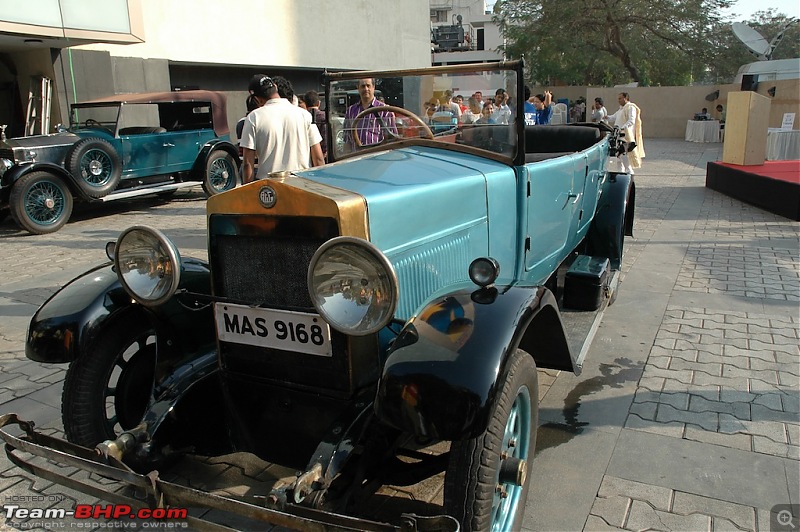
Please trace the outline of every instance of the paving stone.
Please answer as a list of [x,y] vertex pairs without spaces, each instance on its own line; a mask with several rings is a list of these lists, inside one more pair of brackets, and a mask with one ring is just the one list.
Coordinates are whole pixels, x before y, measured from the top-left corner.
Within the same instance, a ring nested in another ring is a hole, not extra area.
[[[613,531],[626,530],[621,528],[615,527],[610,525],[600,517],[593,515],[589,515],[585,525],[584,530],[589,531],[595,531],[599,532],[608,531]],[[527,530],[535,531],[537,529],[522,529]]]
[[630,499],[636,499],[647,503],[657,510],[669,511],[673,494],[673,490],[663,487],[634,481],[609,475],[605,475],[598,491],[598,497],[610,498],[619,497]]
[[614,527],[622,527],[628,515],[627,514],[631,501],[629,498],[622,496],[614,496],[610,497],[600,497],[596,498],[591,510],[591,515],[598,517],[607,525]]
[[657,510],[645,503],[634,500],[632,503],[629,518],[624,528],[632,530],[689,531],[687,530],[698,531],[710,530],[710,517],[702,514],[693,514],[685,516]]
[[794,460],[800,460],[800,446],[788,444],[789,443],[778,442],[770,438],[758,435],[753,435],[753,447],[755,452],[761,453],[773,456],[788,458]]
[[685,425],[680,422],[661,422],[644,419],[633,413],[626,418],[624,428],[633,429],[660,435],[682,438]]
[[739,449],[745,451],[752,451],[752,438],[749,434],[739,433],[730,434],[717,432],[708,431],[693,425],[687,425],[684,435],[684,439]]
[[696,513],[728,519],[741,529],[746,530],[754,530],[756,525],[756,517],[754,508],[729,502],[684,492],[676,491],[674,495],[671,511],[678,514],[685,515]]
[[692,412],[679,410],[669,405],[659,405],[659,407],[656,418],[657,421],[666,423],[673,422],[677,422],[696,425],[710,431],[717,431],[719,424],[719,418],[717,412]]

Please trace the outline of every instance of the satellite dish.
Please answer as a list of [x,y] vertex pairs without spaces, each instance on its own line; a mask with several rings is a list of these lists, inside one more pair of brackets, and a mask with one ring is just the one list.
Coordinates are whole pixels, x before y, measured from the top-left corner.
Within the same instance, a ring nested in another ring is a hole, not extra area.
[[769,60],[773,48],[767,40],[757,31],[744,23],[736,22],[732,24],[732,31],[736,36],[748,49],[752,53],[760,60]]

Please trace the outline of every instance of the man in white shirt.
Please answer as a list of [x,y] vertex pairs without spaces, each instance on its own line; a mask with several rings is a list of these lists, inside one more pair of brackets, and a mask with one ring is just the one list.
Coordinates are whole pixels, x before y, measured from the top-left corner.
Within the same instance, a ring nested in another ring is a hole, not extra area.
[[[280,94],[282,87],[285,94],[293,94],[290,82],[284,78],[275,76],[274,80],[265,75],[258,75],[251,80],[249,90],[262,106],[247,115],[243,129],[240,145],[243,149],[243,183],[265,178],[272,172],[301,170],[325,164],[320,143],[322,138],[317,126],[312,123],[311,116],[308,112],[294,105]],[[254,176],[256,155],[258,159],[258,176]]]
[[512,112],[507,103],[509,98],[507,91],[502,88],[498,88],[495,94],[494,106],[495,110],[492,115],[491,119],[497,124],[509,124],[512,120]]
[[630,102],[630,98],[627,92],[618,93],[618,100],[620,107],[614,114],[608,116],[608,120],[609,124],[618,126],[625,134],[625,141],[629,143],[635,142],[635,147],[626,154],[622,155],[621,158],[626,174],[634,175],[634,168],[640,168],[642,160],[645,156],[643,144],[642,133],[641,111],[636,105]]

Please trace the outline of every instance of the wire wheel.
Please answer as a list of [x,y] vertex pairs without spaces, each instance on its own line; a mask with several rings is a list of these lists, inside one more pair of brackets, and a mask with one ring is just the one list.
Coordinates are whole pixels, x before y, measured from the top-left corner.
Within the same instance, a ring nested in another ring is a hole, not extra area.
[[238,168],[232,156],[228,153],[222,150],[214,150],[207,160],[205,177],[203,183],[203,187],[207,195],[210,196],[235,188],[239,181],[239,175]]
[[66,167],[74,177],[77,184],[87,195],[93,198],[100,198],[112,192],[118,185],[121,179],[122,167],[121,158],[109,141],[99,138],[87,138],[79,141],[71,148],[66,160]]
[[25,175],[14,184],[9,197],[9,204],[12,217],[19,226],[34,234],[44,234],[54,232],[61,228],[69,218],[72,212],[73,200],[71,193],[64,182],[57,177],[47,172],[39,171]]

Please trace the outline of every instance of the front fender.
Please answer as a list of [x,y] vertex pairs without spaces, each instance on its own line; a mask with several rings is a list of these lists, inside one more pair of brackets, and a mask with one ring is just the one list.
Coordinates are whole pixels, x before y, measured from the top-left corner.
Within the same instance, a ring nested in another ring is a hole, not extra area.
[[[22,177],[34,171],[45,171],[52,174],[61,179],[65,182],[73,195],[85,201],[95,201],[94,199],[85,194],[79,186],[77,186],[75,179],[68,171],[61,166],[57,164],[46,162],[29,162],[18,164],[9,169],[2,177],[2,188],[7,191]],[[4,202],[9,199],[4,195]]]
[[191,173],[194,179],[202,180],[205,174],[207,160],[212,151],[219,149],[223,150],[230,154],[235,160],[239,161],[239,155],[238,148],[228,141],[219,139],[215,139],[208,142],[201,148],[192,170]]
[[[69,363],[79,358],[88,348],[110,319],[128,310],[147,312],[126,293],[113,269],[113,264],[109,262],[93,269],[71,281],[48,299],[35,313],[29,325],[25,348],[27,357],[32,360],[45,363]],[[213,317],[210,307],[199,311],[186,310],[174,297],[153,312],[160,327],[171,332],[178,342],[191,342],[200,343],[213,340]],[[206,262],[185,257],[182,261],[182,270],[180,287],[195,292],[210,294],[210,272]]]
[[502,385],[498,379],[510,354],[519,347],[531,353],[541,366],[573,370],[573,362],[552,293],[544,287],[511,287],[500,292],[493,288],[474,291],[466,289],[434,299],[407,323],[389,350],[376,397],[375,413],[383,422],[422,438],[453,440],[477,437],[486,430],[492,406]]

